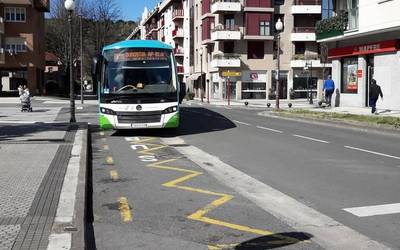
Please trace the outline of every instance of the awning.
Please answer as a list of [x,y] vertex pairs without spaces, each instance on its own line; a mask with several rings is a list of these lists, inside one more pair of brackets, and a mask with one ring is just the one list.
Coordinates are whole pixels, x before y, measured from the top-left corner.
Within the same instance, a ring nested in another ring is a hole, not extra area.
[[193,73],[195,74],[191,74],[187,79],[188,80],[193,80],[194,81],[198,79],[201,75],[201,73]]

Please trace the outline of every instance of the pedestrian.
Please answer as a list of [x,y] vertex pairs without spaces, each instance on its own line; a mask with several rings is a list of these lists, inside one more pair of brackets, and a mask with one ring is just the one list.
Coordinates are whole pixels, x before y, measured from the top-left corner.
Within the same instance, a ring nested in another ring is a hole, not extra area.
[[335,89],[335,85],[333,80],[331,78],[331,74],[330,76],[329,74],[328,79],[325,80],[323,86],[323,90],[325,93],[325,100],[328,107],[332,106],[331,105],[331,103],[332,95]]
[[383,94],[380,86],[378,85],[377,84],[375,79],[372,79],[370,87],[369,96],[369,105],[372,109],[371,108],[371,113],[374,114],[375,112],[376,116],[378,113],[376,113],[376,104],[379,97],[380,95],[383,101]]
[[19,84],[18,89],[19,96],[22,96],[23,94],[24,89],[23,88],[21,84],[20,86]]

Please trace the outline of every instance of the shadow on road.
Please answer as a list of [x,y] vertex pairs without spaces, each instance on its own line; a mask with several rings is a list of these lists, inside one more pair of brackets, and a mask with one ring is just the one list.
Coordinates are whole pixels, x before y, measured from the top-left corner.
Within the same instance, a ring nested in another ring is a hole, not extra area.
[[[311,234],[300,232],[284,232],[286,233],[281,233],[264,236],[249,240],[241,243],[233,248],[236,250],[260,250],[280,248],[286,246],[291,245],[310,240],[313,236]],[[304,247],[305,249],[308,247]]]
[[185,135],[190,135],[206,133],[225,130],[235,128],[236,126],[233,122],[224,116],[220,114],[210,110],[204,108],[198,107],[181,107],[180,127],[177,129],[163,129],[131,130],[125,130],[115,131],[112,136],[142,136],[173,137]]

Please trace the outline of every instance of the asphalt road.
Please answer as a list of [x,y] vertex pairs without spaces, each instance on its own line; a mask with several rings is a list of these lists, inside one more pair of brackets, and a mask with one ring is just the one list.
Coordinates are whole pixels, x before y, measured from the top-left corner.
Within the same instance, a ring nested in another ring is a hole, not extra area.
[[[322,234],[314,235],[306,230],[300,230],[283,215],[277,216],[268,210],[268,204],[257,203],[257,198],[247,194],[261,192],[260,190],[244,190],[245,186],[230,167],[247,176],[248,184],[268,190],[264,185],[281,192],[310,209],[393,249],[400,249],[400,212],[398,208],[400,184],[400,153],[399,137],[375,134],[367,132],[259,116],[257,109],[215,107],[193,104],[182,109],[182,127],[175,131],[148,130],[144,131],[103,132],[94,130],[92,135],[93,155],[92,177],[93,201],[93,248],[106,249],[322,249],[316,242],[329,242],[323,246],[335,245],[335,238],[319,240]],[[226,172],[219,176],[214,162],[227,164]],[[363,210],[343,210],[349,208],[380,205],[392,204],[386,207],[368,207]],[[197,151],[198,157],[190,155],[189,145]],[[282,211],[291,210],[282,204]],[[355,245],[351,249],[363,249]]]

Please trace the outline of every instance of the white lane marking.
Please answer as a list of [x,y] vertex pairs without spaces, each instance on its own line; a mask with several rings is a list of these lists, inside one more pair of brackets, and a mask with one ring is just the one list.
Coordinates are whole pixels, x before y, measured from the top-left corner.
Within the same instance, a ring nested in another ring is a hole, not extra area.
[[232,120],[236,123],[237,123],[248,126],[251,126],[251,124],[239,121],[235,120]]
[[77,110],[82,110],[84,108],[80,106],[79,107],[78,105]]
[[[312,234],[314,241],[324,248],[337,250],[346,249],[354,249],[354,245],[359,249],[374,249],[389,249],[384,245],[371,239],[323,214],[307,206],[285,194],[255,179],[227,164],[215,157],[193,146],[181,146],[174,148],[179,152],[195,163],[219,181],[250,200],[258,206],[295,229],[295,230]],[[184,144],[184,140],[180,139],[179,142]],[[167,145],[169,141],[163,140]]]
[[295,137],[301,138],[317,142],[325,143],[327,144],[330,142],[322,140],[310,137],[300,135],[294,134],[292,135]]
[[67,250],[71,249],[72,239],[72,234],[70,233],[62,233],[58,234],[54,233],[49,236],[49,241],[48,245],[47,250],[54,250],[58,249],[59,250],[64,249],[62,250]]
[[233,108],[227,107],[224,108],[230,110]]
[[347,208],[342,209],[356,216],[361,217],[365,217],[379,215],[395,214],[400,213],[400,203],[394,203],[392,204],[388,204],[369,206],[359,207]]
[[396,156],[394,156],[386,154],[373,151],[368,150],[355,147],[349,146],[343,146],[346,148],[355,150],[359,151],[373,154],[377,155],[391,158],[398,159],[400,160],[400,157]]
[[278,133],[283,133],[283,131],[278,130],[270,128],[259,126],[257,126],[257,128],[270,131]]

